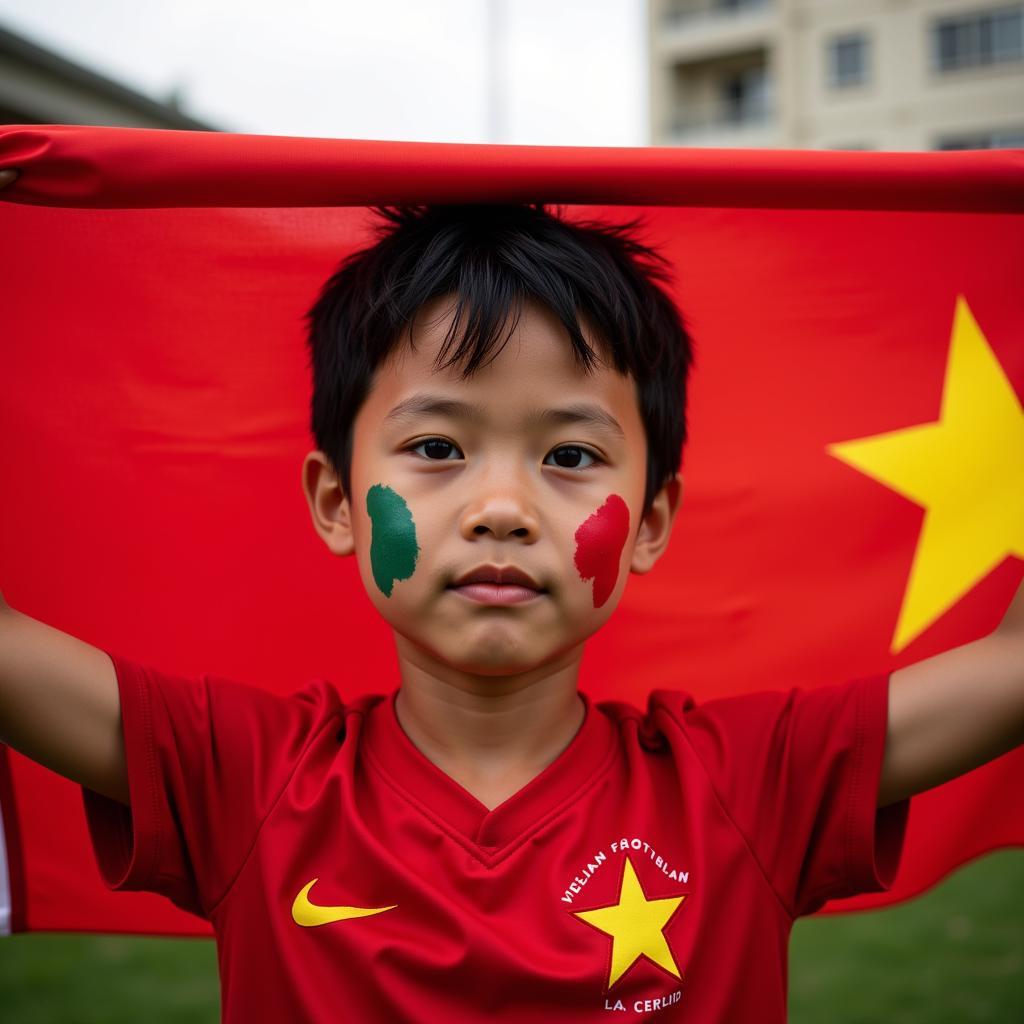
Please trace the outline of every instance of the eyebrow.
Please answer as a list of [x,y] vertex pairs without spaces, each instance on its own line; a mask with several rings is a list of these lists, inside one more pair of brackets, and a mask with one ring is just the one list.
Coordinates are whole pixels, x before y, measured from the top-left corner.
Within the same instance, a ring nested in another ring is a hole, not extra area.
[[[384,418],[384,422],[404,421],[423,415],[436,415],[479,422],[486,418],[486,411],[483,406],[430,394],[416,394],[396,404]],[[625,441],[625,434],[620,424],[611,414],[597,405],[583,402],[536,411],[527,420],[528,425],[553,426],[584,424]]]

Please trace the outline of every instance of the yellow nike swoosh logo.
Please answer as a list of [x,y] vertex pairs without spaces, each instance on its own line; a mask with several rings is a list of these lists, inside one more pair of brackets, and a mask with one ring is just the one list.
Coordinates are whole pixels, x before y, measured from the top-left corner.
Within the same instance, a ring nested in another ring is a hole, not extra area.
[[338,921],[371,916],[396,908],[397,905],[375,908],[368,908],[345,906],[320,906],[312,903],[309,898],[309,893],[319,879],[315,877],[297,894],[292,906],[292,916],[295,923],[303,927],[313,927]]

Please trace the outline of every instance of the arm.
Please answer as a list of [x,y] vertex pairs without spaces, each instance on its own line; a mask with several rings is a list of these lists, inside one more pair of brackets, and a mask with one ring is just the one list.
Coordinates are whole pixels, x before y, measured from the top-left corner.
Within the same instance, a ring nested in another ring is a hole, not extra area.
[[88,788],[128,805],[129,799],[118,684],[112,662],[104,652],[10,608],[0,594],[0,742],[6,743],[31,759]]
[[[11,609],[0,593],[0,740],[37,762],[90,789],[127,804],[129,800],[118,685],[114,668],[108,656],[97,648]],[[15,169],[0,170],[0,189],[12,183],[20,173]]]
[[1024,742],[1024,585],[1020,586],[998,629],[988,636],[891,673],[889,695],[889,717],[878,803],[882,807],[947,781],[1004,754]]

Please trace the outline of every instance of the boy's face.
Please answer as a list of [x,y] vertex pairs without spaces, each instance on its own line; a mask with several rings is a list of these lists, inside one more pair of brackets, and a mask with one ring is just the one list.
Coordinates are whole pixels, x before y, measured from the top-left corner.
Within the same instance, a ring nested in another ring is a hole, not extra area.
[[[628,572],[648,572],[666,546],[679,500],[679,481],[668,483],[641,522],[646,466],[646,441],[633,379],[602,363],[590,376],[577,366],[565,328],[546,308],[527,302],[515,333],[496,358],[463,381],[455,367],[437,372],[434,363],[453,313],[450,299],[438,299],[421,309],[415,325],[415,348],[406,340],[380,368],[354,426],[350,495],[345,495],[324,454],[312,451],[304,463],[303,480],[316,528],[335,555],[356,554],[362,581],[375,606],[396,632],[399,647],[426,669],[463,678],[517,676],[582,655],[582,643],[609,618],[623,591]],[[498,583],[458,586],[464,575],[482,567],[514,568],[531,578],[537,589]],[[579,419],[588,409],[601,419]]]

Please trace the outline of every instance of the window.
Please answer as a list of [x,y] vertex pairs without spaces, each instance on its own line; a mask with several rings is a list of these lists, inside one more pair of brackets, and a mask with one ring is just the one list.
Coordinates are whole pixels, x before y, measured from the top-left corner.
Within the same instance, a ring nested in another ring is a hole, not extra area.
[[864,84],[868,78],[868,58],[869,40],[864,32],[855,32],[833,37],[827,44],[827,75],[829,85],[834,88],[842,88]]
[[732,11],[739,11],[750,8],[755,8],[766,5],[767,0],[713,0],[711,7],[717,10]]
[[933,65],[941,72],[1024,60],[1024,4],[936,19],[932,24]]
[[940,137],[936,142],[934,148],[938,150],[994,149],[1013,148],[1024,148],[1024,126],[1017,128],[1006,128],[987,131],[977,131]]
[[766,68],[762,65],[723,77],[719,83],[723,120],[730,124],[743,124],[762,121],[767,118],[769,105],[769,81]]
[[668,22],[682,22],[696,17],[717,16],[728,17],[769,6],[775,0],[668,0],[664,16]]

